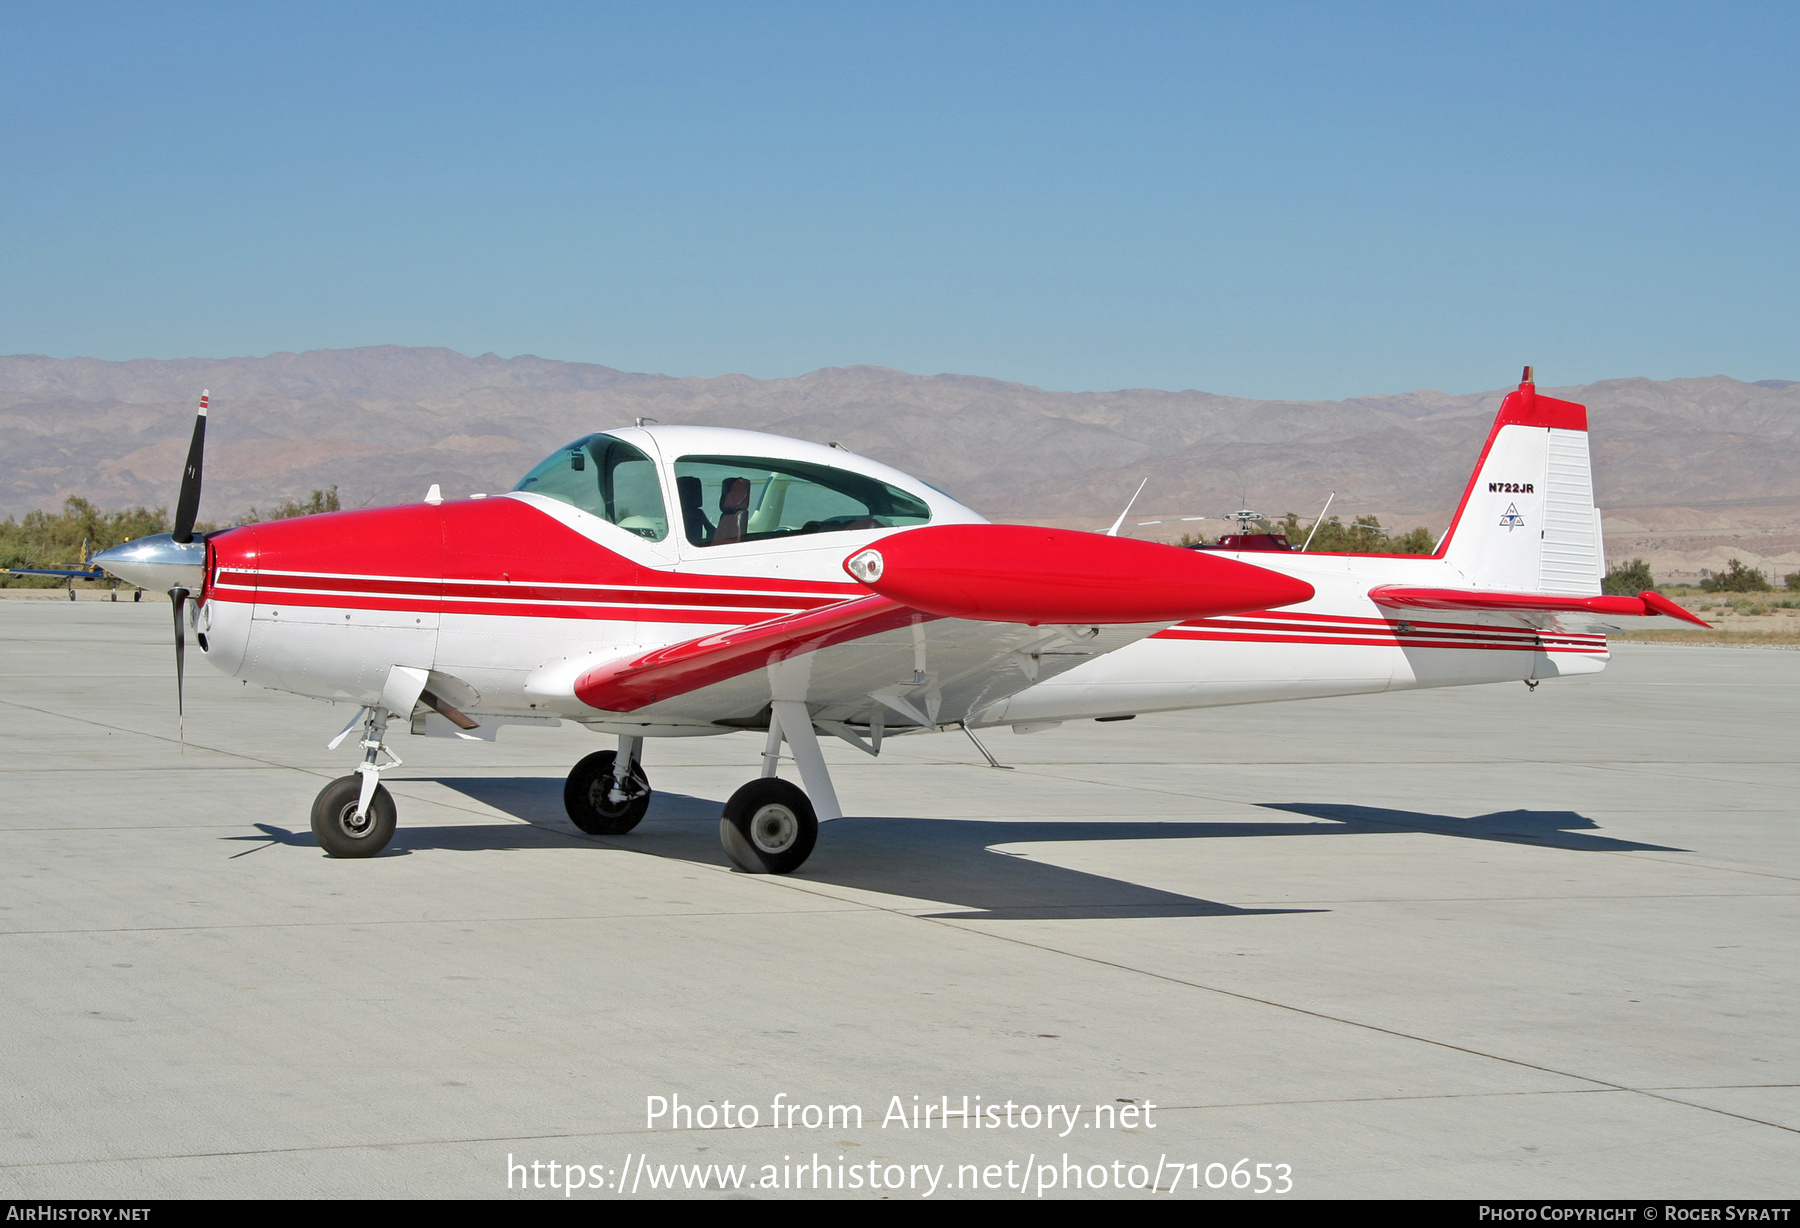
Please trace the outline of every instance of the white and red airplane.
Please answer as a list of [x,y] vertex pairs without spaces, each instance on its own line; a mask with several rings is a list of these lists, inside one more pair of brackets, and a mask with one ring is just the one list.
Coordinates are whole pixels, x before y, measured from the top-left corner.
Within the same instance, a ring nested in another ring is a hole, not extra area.
[[[641,762],[644,739],[758,731],[764,738],[761,774],[726,801],[720,831],[730,860],[748,872],[791,872],[812,852],[819,822],[841,815],[818,737],[832,734],[875,756],[894,735],[1007,724],[1024,733],[1070,719],[1118,719],[1172,709],[1562,676],[1604,668],[1607,628],[1696,618],[1656,593],[1601,597],[1602,549],[1582,405],[1537,395],[1530,371],[1504,401],[1453,523],[1431,557],[1192,550],[1099,534],[991,523],[919,479],[837,448],[735,429],[653,425],[596,433],[556,451],[506,495],[355,510],[194,534],[208,398],[203,395],[172,534],[117,546],[94,561],[130,583],[169,588],[174,599],[178,689],[188,628],[210,664],[250,683],[360,707],[332,747],[360,726],[363,763],[318,794],[311,819],[319,844],[334,857],[374,856],[395,831],[395,804],[379,781],[392,721],[415,734],[491,740],[502,726],[576,721],[619,742],[578,762],[564,787],[568,815],[584,832],[623,835],[643,818],[652,793]],[[785,741],[805,789],[776,775]]]

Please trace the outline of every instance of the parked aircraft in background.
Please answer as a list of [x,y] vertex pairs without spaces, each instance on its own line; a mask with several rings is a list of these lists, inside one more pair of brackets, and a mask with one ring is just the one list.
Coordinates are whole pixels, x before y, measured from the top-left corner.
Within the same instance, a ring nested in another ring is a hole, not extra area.
[[[76,600],[75,580],[82,580],[98,582],[109,580],[110,576],[105,570],[93,563],[93,554],[83,542],[83,565],[60,568],[20,568],[14,567],[0,568],[0,573],[14,575],[51,576],[66,580],[68,594],[71,601]],[[141,596],[141,590],[134,590],[133,599],[138,600]],[[112,590],[112,600],[116,601],[116,583]]]
[[[359,707],[332,747],[360,728],[361,765],[320,792],[311,818],[318,841],[333,856],[370,856],[384,848],[396,825],[394,802],[379,782],[393,721],[413,733],[480,740],[509,725],[576,721],[619,742],[578,762],[564,786],[569,817],[586,832],[622,835],[642,820],[652,792],[641,759],[645,739],[755,731],[763,737],[762,772],[725,802],[720,834],[732,862],[751,872],[791,872],[811,853],[819,823],[841,813],[818,740],[833,735],[874,756],[896,735],[1009,724],[1024,732],[1076,718],[1111,720],[1166,709],[1590,673],[1605,663],[1604,629],[1650,618],[1696,619],[1659,596],[1600,597],[1600,527],[1588,477],[1585,410],[1535,393],[1530,375],[1505,401],[1451,529],[1433,557],[1198,551],[1099,534],[991,523],[924,482],[844,450],[750,431],[643,425],[593,434],[556,451],[505,495],[348,511],[195,534],[207,400],[202,398],[173,534],[116,547],[95,561],[134,584],[169,588],[174,599],[178,686],[189,630],[209,663],[248,682]],[[798,768],[804,791],[776,775],[784,742]]]

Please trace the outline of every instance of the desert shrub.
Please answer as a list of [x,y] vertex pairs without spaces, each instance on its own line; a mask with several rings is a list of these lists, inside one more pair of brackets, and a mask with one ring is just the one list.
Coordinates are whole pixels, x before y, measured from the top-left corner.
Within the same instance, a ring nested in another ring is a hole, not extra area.
[[1744,567],[1740,560],[1733,558],[1729,562],[1727,571],[1709,576],[1702,580],[1701,588],[1711,592],[1761,592],[1772,591],[1772,586],[1761,570]]
[[1395,553],[1424,555],[1434,553],[1436,546],[1436,540],[1429,530],[1421,526],[1413,529],[1397,538],[1390,539],[1390,550]]
[[1608,571],[1602,582],[1602,593],[1610,595],[1633,595],[1655,588],[1655,580],[1646,562],[1640,557]]
[[1436,547],[1436,538],[1427,528],[1418,527],[1398,536],[1391,535],[1383,529],[1377,516],[1359,516],[1347,525],[1335,516],[1318,524],[1316,531],[1310,526],[1303,526],[1296,514],[1290,512],[1284,519],[1270,524],[1267,531],[1285,534],[1290,542],[1298,548],[1312,534],[1309,552],[1432,554]]

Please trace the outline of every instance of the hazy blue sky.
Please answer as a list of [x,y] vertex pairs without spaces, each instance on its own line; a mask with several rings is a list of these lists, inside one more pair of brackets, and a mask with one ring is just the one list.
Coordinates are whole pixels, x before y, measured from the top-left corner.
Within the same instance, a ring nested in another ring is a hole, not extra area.
[[389,342],[573,359],[670,374],[777,376],[854,363],[992,375],[1052,388],[1188,387],[1253,396],[1335,397],[1427,387],[1466,391],[1502,386],[1529,360],[1551,385],[1633,374],[1800,377],[1800,4],[1205,4],[59,5],[0,5],[0,352],[127,357],[222,356]]

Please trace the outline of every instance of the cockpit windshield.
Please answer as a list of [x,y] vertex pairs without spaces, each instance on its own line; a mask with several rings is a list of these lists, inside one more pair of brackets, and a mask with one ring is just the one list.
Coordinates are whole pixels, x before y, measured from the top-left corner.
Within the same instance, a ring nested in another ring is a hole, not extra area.
[[668,520],[656,466],[644,452],[608,434],[598,433],[566,445],[532,470],[514,489],[546,496],[587,511],[648,540],[661,542],[668,534]]
[[926,524],[930,518],[929,507],[919,498],[867,475],[809,462],[780,459],[693,454],[675,461],[678,500],[687,541],[699,547],[817,533]]

